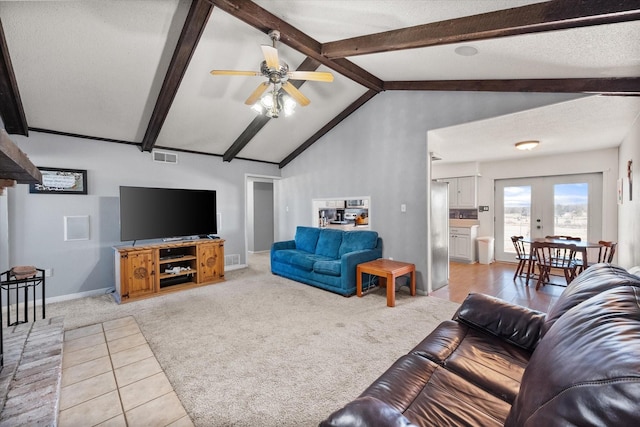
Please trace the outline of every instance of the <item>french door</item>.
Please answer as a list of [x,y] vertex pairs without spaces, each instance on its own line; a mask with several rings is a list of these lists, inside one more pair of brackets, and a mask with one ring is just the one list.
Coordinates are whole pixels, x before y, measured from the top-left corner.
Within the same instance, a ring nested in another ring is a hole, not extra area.
[[510,236],[519,236],[536,238],[551,235],[563,235],[575,237],[590,241],[598,241],[602,234],[602,173],[496,180],[495,185],[495,256],[498,261],[513,261],[516,253]]

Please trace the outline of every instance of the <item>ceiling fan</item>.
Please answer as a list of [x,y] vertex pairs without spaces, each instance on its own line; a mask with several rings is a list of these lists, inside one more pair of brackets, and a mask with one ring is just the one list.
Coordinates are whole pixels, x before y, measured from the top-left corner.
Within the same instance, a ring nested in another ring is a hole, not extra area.
[[[260,84],[246,100],[245,104],[252,106],[255,110],[273,118],[277,118],[283,109],[287,116],[292,112],[296,102],[304,107],[311,101],[297,89],[289,80],[304,80],[326,82],[333,82],[333,75],[329,72],[299,71],[289,71],[289,66],[284,62],[280,62],[275,43],[280,40],[280,31],[272,30],[268,34],[272,41],[272,46],[265,45],[261,46],[265,60],[261,62],[260,71],[212,70],[211,75],[228,75],[261,76],[266,77],[268,80]],[[280,89],[286,92],[291,98],[284,97]],[[272,86],[272,91],[266,91]]]

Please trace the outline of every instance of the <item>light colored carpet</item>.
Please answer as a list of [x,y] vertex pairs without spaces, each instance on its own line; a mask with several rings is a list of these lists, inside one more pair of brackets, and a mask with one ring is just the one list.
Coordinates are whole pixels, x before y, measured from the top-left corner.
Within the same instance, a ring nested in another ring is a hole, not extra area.
[[269,271],[269,254],[252,255],[249,268],[226,273],[226,282],[121,305],[116,304],[109,295],[55,303],[47,306],[47,317],[63,316],[67,330],[129,315],[133,315],[184,406],[197,426],[315,426],[329,414],[356,397],[400,356],[410,350],[443,320],[451,317],[459,305],[438,298],[422,296],[410,297],[406,287],[397,292],[396,307],[387,308],[384,290],[380,289],[362,297],[347,298],[273,275]]

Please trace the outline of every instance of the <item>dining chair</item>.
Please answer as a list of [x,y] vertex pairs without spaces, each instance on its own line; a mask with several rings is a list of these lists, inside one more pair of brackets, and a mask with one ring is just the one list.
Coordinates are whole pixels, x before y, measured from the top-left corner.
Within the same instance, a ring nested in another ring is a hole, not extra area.
[[552,269],[561,269],[568,285],[576,276],[576,272],[578,265],[575,258],[576,252],[576,246],[572,244],[565,244],[559,245],[555,243],[547,242],[534,242],[532,248],[536,257],[536,263],[539,269],[539,273],[538,280],[536,284],[536,291],[543,285],[550,283],[550,277],[552,274]]
[[532,259],[529,257],[533,254],[527,253],[525,245],[523,241],[523,236],[510,236],[516,251],[516,260],[518,260],[518,265],[515,272],[513,280],[515,280],[518,276],[522,276],[526,265],[528,271],[534,269],[534,266],[530,265],[529,264],[530,259],[535,266],[535,254]]
[[[597,261],[589,262],[587,268],[597,263],[612,263],[617,247],[617,242],[605,241],[601,240],[597,243],[599,244]],[[586,268],[583,265],[579,266],[580,272]]]
[[[564,235],[549,235],[544,237],[547,239],[551,239],[567,241],[581,241],[581,237],[576,237]],[[576,258],[577,267],[581,272],[584,268],[582,264],[581,254],[578,254],[580,258]]]

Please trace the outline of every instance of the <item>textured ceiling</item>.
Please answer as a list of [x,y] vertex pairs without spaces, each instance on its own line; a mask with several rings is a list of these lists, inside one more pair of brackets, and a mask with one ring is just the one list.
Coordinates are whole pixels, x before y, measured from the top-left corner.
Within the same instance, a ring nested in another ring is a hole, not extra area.
[[[317,140],[317,133],[360,98],[373,96],[368,86],[330,68],[331,63],[318,66],[317,71],[331,71],[336,79],[333,83],[306,82],[299,89],[312,101],[308,107],[298,107],[294,116],[268,120],[258,126],[255,113],[243,102],[264,78],[257,77],[209,75],[211,69],[257,70],[263,58],[259,45],[271,43],[261,23],[282,25],[283,41],[278,45],[279,57],[295,70],[309,55],[292,48],[285,37],[298,37],[292,42],[326,44],[350,38],[516,8],[514,23],[527,7],[545,6],[540,1],[464,0],[423,1],[305,0],[211,1],[213,7],[200,36],[183,73],[178,73],[175,93],[164,92],[163,83],[175,81],[175,76],[167,78],[176,50],[191,7],[209,8],[209,1],[143,0],[135,1],[92,1],[0,2],[0,18],[28,128],[90,137],[202,153],[277,163],[284,166],[301,148]],[[352,67],[379,79],[384,86],[389,82],[457,80],[481,81],[533,79],[596,79],[640,76],[640,21],[619,22],[498,37],[490,35],[477,40],[345,57]],[[607,128],[590,146],[616,146],[640,111],[637,96],[600,96],[528,112],[526,131],[555,131],[554,151],[584,149],[586,138],[579,137],[586,125]],[[444,144],[442,150],[454,150],[468,131],[487,143],[497,144],[494,132],[514,117],[435,132],[437,138],[449,138],[457,143]],[[237,6],[233,14],[257,9],[260,14],[253,25],[222,9],[229,4]],[[462,44],[475,47],[479,54],[469,57],[457,55],[453,50]],[[580,1],[555,1],[569,10]],[[505,136],[502,149],[511,146],[516,135]],[[172,100],[162,116],[162,95]],[[292,28],[301,34],[285,34],[283,29]],[[247,133],[252,134],[244,143],[237,145]]]

